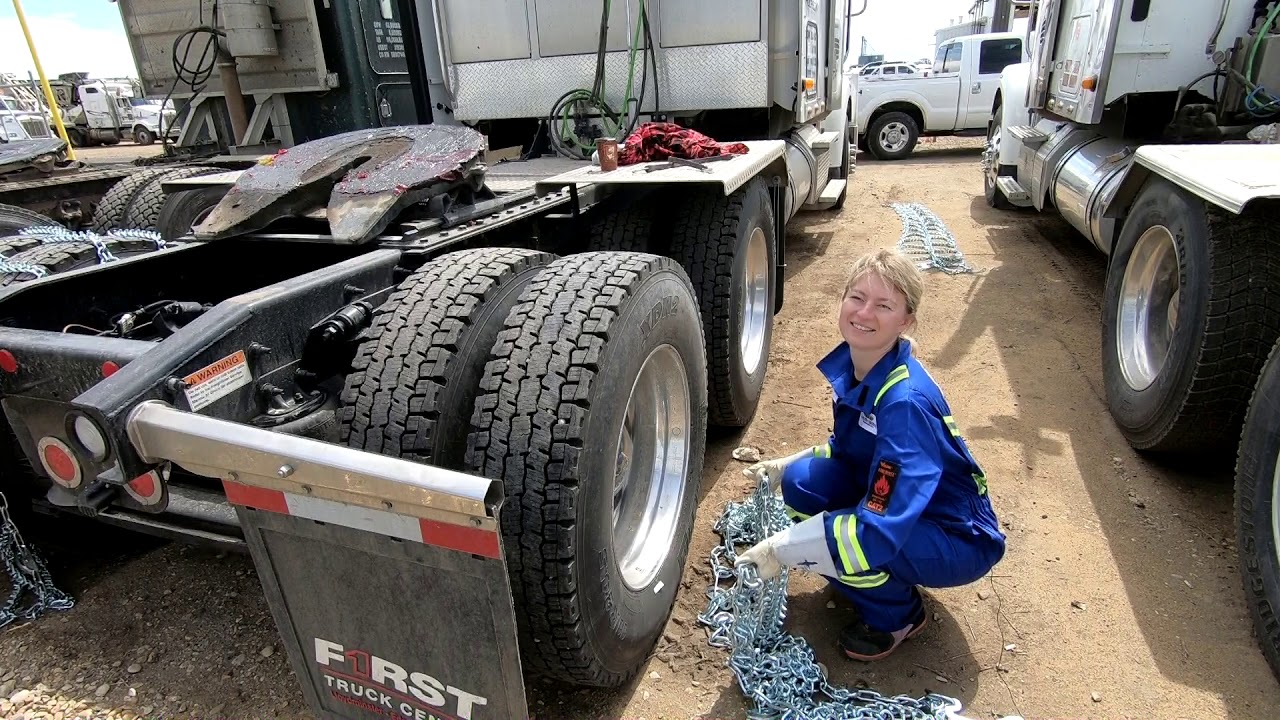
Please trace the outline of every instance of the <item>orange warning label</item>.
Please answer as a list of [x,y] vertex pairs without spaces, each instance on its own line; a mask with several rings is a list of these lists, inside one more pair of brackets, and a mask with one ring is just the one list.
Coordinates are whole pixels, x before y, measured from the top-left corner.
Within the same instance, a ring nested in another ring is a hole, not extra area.
[[247,359],[243,351],[238,351],[182,378],[186,386],[184,391],[192,411],[197,411],[253,381],[247,365]]

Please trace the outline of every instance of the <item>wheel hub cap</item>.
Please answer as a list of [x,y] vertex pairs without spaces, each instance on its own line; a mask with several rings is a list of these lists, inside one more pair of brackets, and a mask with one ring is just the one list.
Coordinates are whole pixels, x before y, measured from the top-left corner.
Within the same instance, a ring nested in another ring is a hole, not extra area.
[[1148,229],[1139,237],[1126,268],[1122,283],[1116,339],[1121,370],[1128,385],[1135,391],[1142,391],[1154,382],[1164,368],[1177,324],[1180,293],[1179,257],[1171,233],[1166,227],[1157,225]]
[[658,574],[672,547],[686,489],[691,418],[689,383],[680,357],[671,345],[663,345],[652,352],[646,359],[631,391],[619,434],[614,469],[612,528],[614,551],[624,583],[634,591],[648,586]]
[[748,241],[739,306],[741,324],[739,329],[740,353],[744,370],[749,375],[755,373],[763,360],[765,333],[769,317],[768,301],[769,297],[769,275],[767,242],[763,229],[756,227],[752,231]]
[[880,144],[886,151],[895,152],[902,150],[906,146],[908,133],[906,126],[899,122],[893,122],[884,126],[880,133]]

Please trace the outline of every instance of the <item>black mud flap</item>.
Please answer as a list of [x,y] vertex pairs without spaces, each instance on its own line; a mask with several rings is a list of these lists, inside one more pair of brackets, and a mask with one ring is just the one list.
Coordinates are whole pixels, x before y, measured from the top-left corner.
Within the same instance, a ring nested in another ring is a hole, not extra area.
[[319,719],[508,720],[527,717],[512,598],[498,528],[468,527],[305,495],[279,491],[224,480],[228,499],[235,505],[275,622],[308,704]]
[[484,135],[465,126],[425,125],[360,130],[322,138],[280,151],[245,171],[203,222],[192,229],[198,240],[212,240],[259,230],[279,219],[303,215],[324,207],[333,240],[355,245],[370,240],[387,227],[397,214],[411,204],[464,187],[477,191],[483,186],[484,166],[481,161],[486,142]]

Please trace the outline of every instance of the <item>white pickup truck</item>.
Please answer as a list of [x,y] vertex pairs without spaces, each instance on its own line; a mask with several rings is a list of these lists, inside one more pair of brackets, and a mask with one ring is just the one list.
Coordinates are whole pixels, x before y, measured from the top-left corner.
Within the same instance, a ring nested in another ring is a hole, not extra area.
[[932,71],[928,75],[886,76],[875,79],[859,78],[856,105],[860,147],[881,160],[898,160],[910,155],[921,135],[985,135],[1001,73],[1005,67],[1026,60],[1022,33],[1004,32],[955,37],[938,46]]

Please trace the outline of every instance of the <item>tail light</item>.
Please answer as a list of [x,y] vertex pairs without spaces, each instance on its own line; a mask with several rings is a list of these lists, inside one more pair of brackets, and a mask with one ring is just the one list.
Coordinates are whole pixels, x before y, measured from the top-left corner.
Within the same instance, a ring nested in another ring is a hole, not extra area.
[[82,469],[73,452],[63,441],[51,436],[46,436],[38,442],[37,447],[40,461],[44,469],[53,481],[66,488],[73,489],[81,484],[83,477]]

